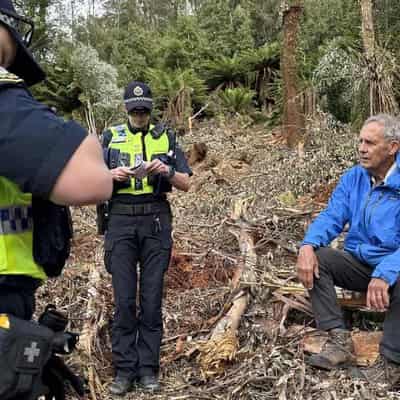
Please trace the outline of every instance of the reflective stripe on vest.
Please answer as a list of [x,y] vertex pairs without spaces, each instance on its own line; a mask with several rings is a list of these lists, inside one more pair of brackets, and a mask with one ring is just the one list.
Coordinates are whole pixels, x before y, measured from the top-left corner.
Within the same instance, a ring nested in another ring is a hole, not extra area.
[[15,206],[15,207],[4,208],[0,208],[0,235],[3,235],[16,233],[20,233],[28,231],[32,231],[33,227],[32,212],[32,206],[24,207],[19,207]]
[[0,177],[0,275],[23,275],[42,280],[46,279],[46,275],[41,267],[34,262],[33,255],[33,226],[32,215],[31,194],[22,192],[17,185],[4,177]]
[[[143,160],[151,161],[156,155],[167,154],[170,148],[169,138],[166,132],[162,133],[159,137],[155,138],[151,135],[151,131],[155,127],[152,125],[149,127],[149,133],[143,136],[141,132],[134,134],[130,131],[128,125],[126,124],[110,128],[112,135],[112,139],[109,147],[119,149],[124,160],[128,160],[125,166],[134,166]],[[149,194],[153,193],[154,189],[149,183],[146,176],[141,182],[137,182],[135,179],[131,179],[131,187],[118,190],[117,194],[130,194],[134,195]],[[143,154],[143,146],[142,139],[145,143],[146,153],[146,158]]]

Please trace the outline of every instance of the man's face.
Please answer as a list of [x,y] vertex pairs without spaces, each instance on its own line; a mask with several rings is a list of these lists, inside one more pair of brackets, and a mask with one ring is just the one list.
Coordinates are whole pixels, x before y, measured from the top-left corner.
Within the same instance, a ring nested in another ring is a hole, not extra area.
[[381,174],[385,175],[388,170],[394,161],[394,157],[399,148],[399,142],[395,141],[390,141],[385,139],[383,133],[384,128],[380,123],[372,122],[362,128],[359,137],[359,145],[358,147],[361,166],[368,170],[372,175],[377,176]]
[[4,26],[0,24],[0,65],[6,68],[11,66],[16,56],[17,46],[14,40],[8,30]]
[[127,114],[131,125],[135,128],[145,128],[148,126],[150,119],[150,112],[147,110],[133,110]]

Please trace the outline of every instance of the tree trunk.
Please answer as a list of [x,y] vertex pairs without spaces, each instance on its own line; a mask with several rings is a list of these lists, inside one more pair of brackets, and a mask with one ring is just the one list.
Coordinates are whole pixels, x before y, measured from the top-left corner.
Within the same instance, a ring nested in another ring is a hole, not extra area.
[[361,0],[362,27],[362,33],[363,43],[365,51],[365,54],[368,60],[373,60],[375,53],[375,35],[373,18],[372,9],[372,0]]
[[281,61],[281,68],[283,80],[283,94],[284,98],[283,123],[283,130],[285,133],[286,140],[289,147],[294,147],[302,140],[304,129],[304,117],[301,111],[301,105],[298,84],[298,72],[296,56],[297,52],[297,43],[300,23],[300,19],[303,9],[302,4],[302,0],[298,0],[295,5],[290,6],[284,13],[283,20],[283,24],[284,38]]

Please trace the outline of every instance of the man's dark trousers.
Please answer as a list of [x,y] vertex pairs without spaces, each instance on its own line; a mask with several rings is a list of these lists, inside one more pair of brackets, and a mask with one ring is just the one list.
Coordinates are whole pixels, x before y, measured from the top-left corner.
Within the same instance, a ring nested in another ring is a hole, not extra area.
[[[336,286],[346,289],[361,292],[367,292],[373,269],[369,266],[360,262],[348,252],[335,250],[331,248],[321,248],[316,251],[319,263],[319,279],[314,277],[314,285],[313,289],[309,291],[311,298],[314,315],[316,320],[317,328],[323,330],[328,330],[336,328],[345,328],[345,325],[341,309],[338,303],[334,286]],[[383,338],[380,345],[380,351],[382,355],[395,362],[400,363],[400,340],[399,336],[400,328],[400,286],[398,282],[390,288],[390,305],[385,317]]]
[[[163,285],[164,274],[168,267],[170,259],[172,246],[171,233],[171,213],[165,213],[157,214],[136,216],[122,215],[111,215],[105,240],[105,265],[108,272],[112,274],[112,281],[114,293],[115,309],[112,333],[112,348],[114,365],[117,375],[133,378],[139,376],[157,375],[159,368],[160,350],[163,330],[162,311]],[[139,283],[139,312],[137,316],[136,300],[138,283]],[[140,266],[140,278],[138,282],[137,262]]]

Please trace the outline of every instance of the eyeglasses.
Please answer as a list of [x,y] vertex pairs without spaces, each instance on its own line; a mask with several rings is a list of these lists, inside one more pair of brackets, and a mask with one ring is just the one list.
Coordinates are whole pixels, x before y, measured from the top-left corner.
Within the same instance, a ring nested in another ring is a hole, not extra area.
[[130,110],[129,115],[136,116],[145,116],[150,115],[150,111],[146,110],[140,110],[136,109],[135,111],[135,109],[131,111]]
[[0,11],[0,21],[12,28],[20,35],[23,43],[27,47],[29,47],[31,43],[34,31],[34,25],[32,21],[24,17],[17,17],[19,18],[14,17]]

